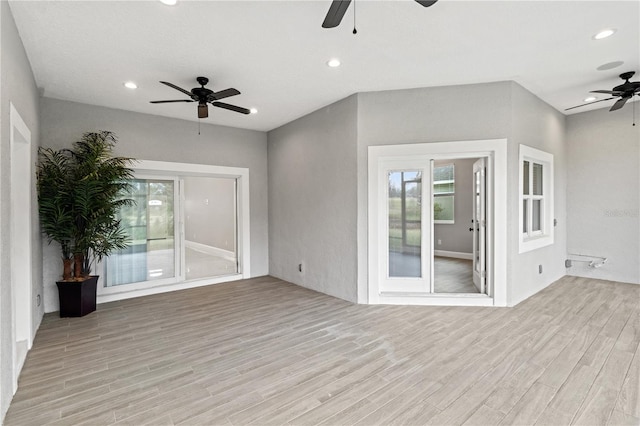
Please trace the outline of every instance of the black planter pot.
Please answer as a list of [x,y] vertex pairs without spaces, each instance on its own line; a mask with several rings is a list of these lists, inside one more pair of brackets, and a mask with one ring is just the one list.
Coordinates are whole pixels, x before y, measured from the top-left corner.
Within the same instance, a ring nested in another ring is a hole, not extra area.
[[82,317],[96,310],[96,293],[98,276],[91,276],[83,281],[60,281],[56,282],[59,291],[60,313],[60,317]]

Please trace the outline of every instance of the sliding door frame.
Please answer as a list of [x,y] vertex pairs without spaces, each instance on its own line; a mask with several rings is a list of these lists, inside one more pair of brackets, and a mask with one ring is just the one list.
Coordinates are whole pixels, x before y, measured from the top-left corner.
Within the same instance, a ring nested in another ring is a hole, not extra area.
[[135,177],[143,176],[147,179],[177,179],[177,184],[174,189],[174,199],[181,199],[174,208],[174,215],[178,218],[175,223],[176,234],[179,238],[176,244],[177,256],[181,257],[184,250],[184,235],[183,204],[181,200],[184,188],[180,181],[186,176],[235,179],[236,183],[237,258],[239,271],[235,274],[199,280],[185,281],[184,266],[184,259],[180,259],[174,282],[162,283],[154,285],[146,283],[142,288],[125,288],[113,290],[106,290],[101,277],[98,287],[97,302],[101,303],[146,295],[197,287],[201,286],[250,278],[251,274],[250,267],[251,250],[250,245],[250,206],[249,183],[249,168],[243,168],[197,164],[168,162],[148,160],[139,160],[132,167]]

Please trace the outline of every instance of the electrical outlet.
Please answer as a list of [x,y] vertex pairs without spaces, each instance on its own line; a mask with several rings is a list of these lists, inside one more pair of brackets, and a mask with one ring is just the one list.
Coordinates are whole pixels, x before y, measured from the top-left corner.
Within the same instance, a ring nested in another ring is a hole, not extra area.
[[441,245],[442,244],[442,240],[440,239],[438,239],[437,242],[438,245]]
[[41,298],[40,294],[37,294],[36,299],[37,307],[39,307],[41,303]]
[[298,266],[298,270],[301,274],[303,271],[303,263],[299,263]]
[[540,264],[538,268],[539,274],[542,274],[543,270],[543,266]]

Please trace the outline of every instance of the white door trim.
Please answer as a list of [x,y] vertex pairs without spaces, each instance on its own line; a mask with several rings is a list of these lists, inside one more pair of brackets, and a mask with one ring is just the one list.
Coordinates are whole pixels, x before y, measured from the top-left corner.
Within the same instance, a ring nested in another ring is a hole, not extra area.
[[12,332],[13,372],[13,393],[17,392],[18,378],[26,357],[27,351],[31,348],[33,341],[32,318],[32,226],[31,222],[33,213],[32,196],[33,188],[31,146],[31,133],[28,127],[12,103],[10,101],[10,143],[11,149],[10,160],[11,164],[10,193],[11,211],[10,216],[11,260]]
[[[483,140],[373,146],[368,147],[368,270],[368,295],[370,304],[448,304],[452,305],[507,306],[507,147],[507,139]],[[488,166],[487,196],[490,201],[487,206],[488,238],[487,263],[490,267],[487,279],[491,296],[483,295],[453,297],[449,294],[444,297],[433,294],[386,293],[381,291],[380,284],[378,251],[379,234],[385,230],[379,228],[379,181],[380,162],[397,159],[415,158],[417,156],[432,159],[469,158],[488,157]]]

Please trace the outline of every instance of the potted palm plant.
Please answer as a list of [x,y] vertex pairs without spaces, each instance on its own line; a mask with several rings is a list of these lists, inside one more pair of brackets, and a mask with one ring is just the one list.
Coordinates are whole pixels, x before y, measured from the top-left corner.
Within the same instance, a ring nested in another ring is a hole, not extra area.
[[[59,241],[63,252],[63,259],[70,259],[72,254],[74,262],[74,277],[63,274],[63,280],[57,282],[59,292],[61,316],[82,316],[94,311],[96,307],[97,276],[91,274],[92,268],[110,253],[127,247],[128,242],[117,215],[121,206],[134,204],[133,199],[127,197],[131,188],[129,180],[133,178],[133,172],[127,166],[134,161],[130,158],[113,156],[112,152],[117,140],[115,135],[110,131],[88,132],[69,149],[55,151],[46,148],[40,149],[40,162],[38,168],[38,186],[39,208],[42,229],[50,241]],[[57,191],[51,187],[58,183]]]

